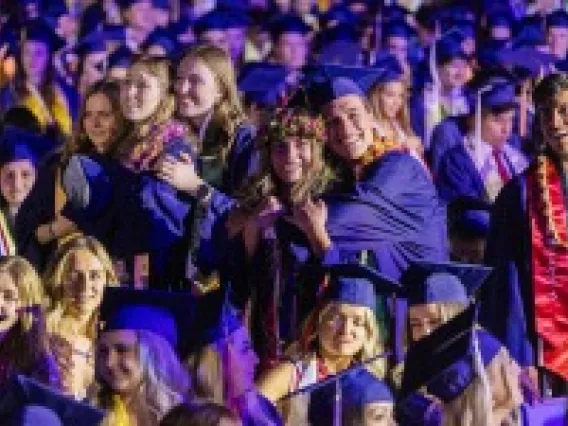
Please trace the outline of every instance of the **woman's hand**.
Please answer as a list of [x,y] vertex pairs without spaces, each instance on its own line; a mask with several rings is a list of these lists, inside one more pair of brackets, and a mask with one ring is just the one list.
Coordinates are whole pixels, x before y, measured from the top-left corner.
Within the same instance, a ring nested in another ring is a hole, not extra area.
[[287,216],[286,220],[298,227],[306,236],[310,242],[313,250],[316,254],[321,255],[330,247],[331,243],[326,227],[328,213],[326,204],[321,200],[317,200],[308,199],[304,203],[293,206],[291,216]]
[[246,219],[243,230],[243,240],[248,258],[251,259],[256,251],[256,250],[261,232],[273,226],[276,221],[283,213],[283,206],[279,200],[274,196],[270,196],[262,202],[257,213],[252,215]]
[[190,156],[186,153],[181,153],[179,160],[169,155],[167,155],[160,159],[156,165],[155,170],[158,177],[178,190],[186,192],[193,196],[195,196],[200,185],[203,184],[203,180],[198,175],[195,169],[195,166]]

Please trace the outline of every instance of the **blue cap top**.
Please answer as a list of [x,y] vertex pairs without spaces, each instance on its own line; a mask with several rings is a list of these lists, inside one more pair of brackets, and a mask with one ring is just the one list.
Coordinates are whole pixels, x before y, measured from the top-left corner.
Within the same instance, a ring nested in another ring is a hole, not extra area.
[[382,36],[384,40],[390,37],[399,37],[409,39],[413,36],[414,32],[412,28],[403,20],[392,20],[385,23],[383,27],[383,31]]
[[432,303],[458,303],[467,304],[478,289],[488,278],[492,272],[492,268],[482,266],[456,263],[441,263],[417,262],[410,265],[401,278],[405,291],[409,306],[422,305]]
[[550,28],[557,27],[564,28],[568,28],[568,13],[563,10],[558,10],[551,13],[546,17],[546,23],[547,29]]
[[25,40],[37,41],[45,43],[50,49],[53,52],[57,51],[65,46],[65,40],[58,36],[55,32],[47,23],[44,19],[39,18],[26,23],[23,28]]
[[143,290],[121,287],[106,287],[104,295],[100,315],[103,326],[103,332],[115,330],[142,330],[150,332],[162,337],[175,349],[182,350],[182,346],[188,343],[184,338],[190,330],[193,317],[194,298],[187,292],[174,292]]
[[517,105],[515,87],[514,81],[510,78],[505,77],[496,72],[493,76],[491,72],[483,73],[478,74],[468,85],[467,89],[473,111],[475,107],[475,100],[479,92],[480,94],[481,107],[485,109],[514,109]]
[[245,64],[240,73],[238,81],[238,88],[245,94],[245,98],[250,101],[264,107],[276,107],[282,99],[286,90],[286,79],[288,72],[284,66],[276,64],[259,62],[257,63],[249,63]]
[[108,65],[109,69],[116,67],[126,68],[130,66],[133,62],[134,54],[129,48],[123,45],[121,46],[110,55],[108,59]]
[[476,345],[479,349],[482,363],[485,367],[492,361],[502,346],[497,340],[486,331],[477,327],[477,307],[472,304],[469,308],[438,328],[433,332],[410,346],[405,362],[405,368],[400,395],[402,401],[426,385],[428,393],[435,396],[445,403],[451,402],[463,393],[477,376],[475,368]]
[[164,10],[169,11],[170,7],[170,0],[152,0],[152,6],[155,8]]
[[305,35],[311,31],[311,27],[306,24],[302,18],[294,14],[286,14],[279,17],[269,23],[269,29],[273,39],[278,39],[282,34],[287,33],[297,33]]
[[457,30],[450,30],[450,33],[444,36],[436,42],[436,61],[439,65],[443,65],[454,59],[468,59],[468,57],[462,46],[463,39]]
[[238,10],[230,10],[226,12],[227,14],[227,28],[246,28],[252,24],[252,20],[245,12]]
[[29,160],[36,168],[38,164],[38,157],[42,155],[41,148],[47,143],[43,139],[22,129],[19,129],[13,126],[5,126],[2,132],[0,148],[0,166],[16,161]]
[[339,24],[345,24],[354,27],[358,24],[359,18],[354,14],[344,5],[337,5],[332,7],[326,12],[322,14],[320,18],[323,28],[331,28]]
[[540,46],[546,44],[546,38],[542,20],[538,18],[534,18],[530,17],[523,20],[519,26],[521,28],[519,32],[515,37],[513,44],[513,47],[518,48],[516,47],[531,46],[531,47]]
[[74,47],[73,51],[79,55],[85,55],[96,52],[106,52],[107,50],[106,40],[108,35],[103,32],[96,31],[82,38],[80,42]]
[[165,57],[171,57],[180,52],[177,52],[177,44],[171,34],[167,29],[161,28],[157,28],[150,33],[144,42],[142,48],[146,50],[153,46],[159,46],[163,48],[165,52]]
[[487,28],[506,27],[514,31],[515,25],[515,19],[513,15],[509,12],[505,11],[499,11],[488,15],[487,20]]
[[323,296],[325,301],[343,303],[358,306],[367,307],[374,311],[376,308],[376,297],[377,293],[392,293],[400,291],[400,285],[396,282],[385,276],[373,269],[364,265],[349,263],[347,264],[339,264],[327,267],[326,271],[329,277],[329,281],[328,286]]
[[225,30],[228,28],[229,20],[226,11],[214,10],[207,13],[195,21],[194,26],[194,31],[197,36],[207,31],[216,30]]

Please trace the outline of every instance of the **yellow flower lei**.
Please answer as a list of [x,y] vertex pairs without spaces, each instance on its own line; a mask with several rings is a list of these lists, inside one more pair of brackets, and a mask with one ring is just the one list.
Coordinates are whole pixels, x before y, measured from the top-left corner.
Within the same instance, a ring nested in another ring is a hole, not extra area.
[[402,150],[402,145],[400,142],[382,137],[375,137],[375,140],[373,144],[369,146],[365,153],[358,159],[358,163],[364,167],[372,163],[377,159],[389,152],[393,151]]

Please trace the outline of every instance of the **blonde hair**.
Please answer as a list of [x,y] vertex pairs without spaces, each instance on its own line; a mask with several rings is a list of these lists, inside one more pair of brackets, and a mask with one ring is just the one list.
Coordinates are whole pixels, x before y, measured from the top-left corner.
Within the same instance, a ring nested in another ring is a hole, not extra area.
[[[410,116],[410,112],[408,104],[409,83],[403,78],[395,81],[403,84],[403,89],[406,94],[405,99],[401,108],[396,116],[396,120],[402,130],[409,136],[414,136],[414,132],[411,125]],[[384,116],[380,98],[383,91],[387,83],[379,83],[373,87],[369,95],[369,100],[372,113],[378,122],[381,123],[387,120]]]
[[[443,426],[481,426],[497,424],[506,424],[510,426],[517,426],[521,424],[519,414],[517,410],[523,401],[519,379],[520,373],[520,368],[511,358],[505,348],[501,348],[490,363],[479,371],[473,381],[461,395],[453,401],[443,406]],[[504,408],[496,405],[493,399],[493,388],[497,380],[501,381],[506,394],[506,412],[497,414],[493,408]]]
[[[48,330],[56,330],[64,313],[65,307],[63,304],[64,297],[63,290],[64,275],[67,270],[67,266],[71,258],[77,251],[86,250],[97,258],[101,263],[105,272],[107,286],[118,286],[118,282],[111,259],[102,244],[92,237],[88,236],[76,236],[60,246],[48,263],[44,276],[44,282],[46,293],[50,300],[50,311],[47,318],[47,324]],[[93,340],[96,336],[96,328],[97,316],[96,312],[91,319],[88,328],[88,336]]]
[[[13,279],[18,291],[18,297],[21,307],[26,308],[39,308],[43,311],[43,306],[45,302],[45,296],[43,292],[43,287],[40,278],[32,265],[27,260],[22,257],[16,256],[6,256],[0,258],[0,273],[6,273]],[[28,310],[21,314],[20,319],[22,325],[23,331],[28,332],[32,327],[34,321],[33,310]]]
[[168,59],[143,56],[139,56],[134,60],[127,73],[131,73],[136,69],[141,69],[157,79],[160,87],[161,95],[161,100],[154,113],[146,120],[140,123],[127,123],[128,130],[127,135],[117,147],[118,157],[128,155],[134,146],[141,144],[150,144],[155,141],[145,141],[146,137],[155,126],[165,123],[172,118],[175,107],[175,101],[171,91],[170,64]]
[[[133,330],[137,337],[137,354],[143,373],[142,381],[138,391],[136,402],[141,409],[146,411],[139,414],[149,416],[157,424],[172,408],[192,397],[190,378],[170,344],[162,337],[154,333],[142,330]],[[113,399],[116,395],[101,378],[97,371],[97,382],[99,387],[96,392],[95,403],[105,409],[114,408],[115,403]]]
[[216,146],[202,146],[202,150],[210,154],[218,154],[223,165],[233,145],[238,128],[246,119],[238,92],[234,68],[230,58],[225,51],[211,44],[201,44],[191,49],[181,60],[179,64],[189,61],[200,61],[211,71],[215,78],[221,96],[219,102],[214,106],[213,115],[207,131],[208,140],[216,143]]
[[[382,333],[377,323],[375,314],[369,307],[357,306],[358,309],[364,310],[364,317],[367,334],[360,351],[354,356],[353,361],[358,362],[366,361],[380,354],[385,352],[386,338]],[[300,350],[305,354],[311,356],[319,351],[320,347],[319,336],[319,329],[324,317],[333,309],[340,305],[340,302],[329,302],[323,306],[320,310],[316,310],[309,315],[304,324],[302,335],[304,340],[300,345]],[[386,356],[366,365],[365,368],[372,374],[381,379],[385,377],[387,367]]]

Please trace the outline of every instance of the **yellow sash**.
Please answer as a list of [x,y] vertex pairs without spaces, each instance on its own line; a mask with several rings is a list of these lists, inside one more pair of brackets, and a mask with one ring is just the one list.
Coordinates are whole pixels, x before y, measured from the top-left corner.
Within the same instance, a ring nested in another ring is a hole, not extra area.
[[43,128],[54,121],[65,136],[70,136],[72,132],[72,122],[70,110],[66,97],[60,88],[56,87],[54,102],[48,109],[38,90],[29,84],[28,86],[28,93],[21,102],[22,105],[30,110],[38,120]]

